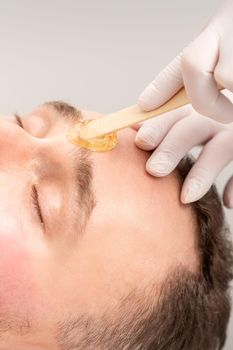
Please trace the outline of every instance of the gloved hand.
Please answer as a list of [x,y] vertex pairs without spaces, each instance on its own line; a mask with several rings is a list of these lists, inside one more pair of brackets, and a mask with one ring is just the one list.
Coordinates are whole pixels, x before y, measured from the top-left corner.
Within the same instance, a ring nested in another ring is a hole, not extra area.
[[[229,162],[233,160],[233,123],[229,124],[222,124],[199,114],[189,105],[188,105],[145,122],[138,132],[136,138],[136,142],[137,146],[145,150],[152,150],[156,149],[147,162],[146,167],[147,171],[152,175],[160,177],[167,175],[172,172],[179,162],[188,152],[193,147],[200,144],[204,145],[201,153],[186,178],[181,193],[181,201],[184,203],[194,202],[203,196],[209,189],[217,176],[220,172]],[[224,196],[224,204],[228,207],[233,208],[233,175],[225,187]]]
[[222,122],[233,122],[233,104],[217,89],[217,83],[228,90],[233,91],[233,0],[227,0],[218,11],[198,37],[173,60],[155,79],[144,91],[141,95],[138,102],[139,106],[146,111],[154,109],[165,102],[171,97],[184,85],[190,101],[195,109],[200,113]]

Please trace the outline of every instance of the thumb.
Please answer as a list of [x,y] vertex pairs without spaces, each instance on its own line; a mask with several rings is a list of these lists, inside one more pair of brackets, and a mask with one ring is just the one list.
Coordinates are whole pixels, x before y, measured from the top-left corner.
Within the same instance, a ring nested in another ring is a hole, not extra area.
[[159,74],[145,89],[140,96],[138,102],[139,107],[146,111],[152,110],[158,107],[164,103],[172,97],[175,93],[181,89],[183,85],[183,81],[181,69],[181,61],[182,53],[180,53],[167,67],[162,70]]

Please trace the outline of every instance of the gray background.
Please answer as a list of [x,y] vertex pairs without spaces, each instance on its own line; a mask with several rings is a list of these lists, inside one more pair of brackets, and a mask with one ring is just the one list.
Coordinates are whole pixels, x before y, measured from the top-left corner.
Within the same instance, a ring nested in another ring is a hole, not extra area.
[[[216,0],[152,0],[145,0],[141,1],[133,0],[102,0],[98,1],[82,0],[40,0],[36,1],[30,0],[0,0],[0,113],[27,112],[37,105],[47,100],[62,99],[70,103],[105,113],[114,111],[135,103],[138,95],[147,83],[191,40],[196,36],[220,1]],[[231,163],[218,179],[218,185],[221,191],[226,180],[233,172],[233,166]],[[233,321],[232,319],[226,350],[233,349]],[[226,215],[233,229],[233,211],[227,211]]]

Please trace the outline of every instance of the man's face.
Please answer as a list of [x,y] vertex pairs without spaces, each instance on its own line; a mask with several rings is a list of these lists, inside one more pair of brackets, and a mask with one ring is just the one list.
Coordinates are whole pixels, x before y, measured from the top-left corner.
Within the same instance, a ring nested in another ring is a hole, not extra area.
[[[118,133],[119,144],[113,151],[104,153],[90,153],[71,144],[66,137],[67,131],[72,127],[79,116],[77,111],[74,116],[66,107],[62,109],[58,103],[43,106],[22,118],[23,130],[16,122],[15,117],[1,119],[0,124],[0,269],[0,313],[3,319],[8,320],[0,330],[3,334],[0,349],[12,349],[10,342],[18,345],[17,350],[25,349],[55,349],[54,331],[57,323],[67,318],[87,314],[94,317],[114,308],[120,300],[134,288],[145,284],[150,281],[162,281],[171,266],[178,263],[184,264],[191,269],[195,268],[195,247],[194,228],[191,209],[180,204],[178,180],[174,174],[163,179],[153,178],[145,172],[144,167],[149,154],[138,149],[134,144],[135,130],[126,129]],[[17,324],[16,319],[26,319],[25,329],[30,325],[30,336],[22,329],[21,336],[9,330]],[[82,117],[89,119],[97,117],[97,113],[82,111]]]

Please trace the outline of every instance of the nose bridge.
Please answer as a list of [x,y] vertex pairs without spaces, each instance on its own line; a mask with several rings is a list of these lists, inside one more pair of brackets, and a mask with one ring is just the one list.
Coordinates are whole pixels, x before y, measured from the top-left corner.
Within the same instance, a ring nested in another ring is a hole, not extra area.
[[0,161],[7,157],[9,162],[12,160],[22,160],[22,158],[29,158],[32,153],[35,149],[36,142],[35,142],[33,137],[31,136],[24,130],[15,124],[11,122],[5,120],[1,120],[0,123]]

